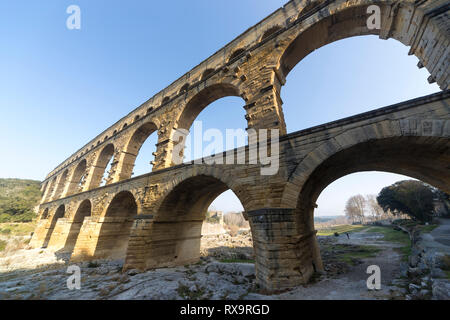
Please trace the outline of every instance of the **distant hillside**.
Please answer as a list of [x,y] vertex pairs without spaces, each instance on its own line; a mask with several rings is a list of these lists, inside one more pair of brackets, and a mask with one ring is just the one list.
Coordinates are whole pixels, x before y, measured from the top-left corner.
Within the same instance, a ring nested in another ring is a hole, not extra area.
[[40,182],[34,180],[12,179],[0,179],[0,222],[22,222],[31,221],[35,216],[33,209],[39,202],[41,196],[40,187]]

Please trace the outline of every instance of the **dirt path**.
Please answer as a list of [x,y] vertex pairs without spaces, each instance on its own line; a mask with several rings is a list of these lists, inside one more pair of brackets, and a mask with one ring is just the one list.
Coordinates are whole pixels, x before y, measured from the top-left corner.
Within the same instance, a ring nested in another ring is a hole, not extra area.
[[[368,232],[368,228],[359,232],[351,233],[349,239],[344,235],[340,235],[336,242],[340,244],[371,245],[382,249],[375,257],[364,259],[362,264],[350,268],[349,272],[331,278],[324,276],[316,283],[310,284],[282,294],[264,297],[259,295],[252,294],[247,297],[250,299],[288,299],[311,300],[330,300],[334,299],[351,300],[361,300],[388,299],[390,296],[390,290],[399,289],[390,285],[392,281],[400,276],[400,268],[401,256],[394,249],[400,246],[399,245],[382,240],[383,234]],[[381,290],[377,291],[368,291],[366,282],[370,275],[366,273],[367,267],[371,265],[376,265],[380,267],[381,273]]]

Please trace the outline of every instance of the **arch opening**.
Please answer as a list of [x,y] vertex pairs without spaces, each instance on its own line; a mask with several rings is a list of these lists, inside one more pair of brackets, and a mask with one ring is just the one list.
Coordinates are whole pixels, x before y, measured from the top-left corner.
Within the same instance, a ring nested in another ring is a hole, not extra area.
[[184,109],[182,113],[178,119],[177,124],[179,129],[184,129],[188,130],[191,126],[194,121],[203,109],[215,101],[228,96],[239,96],[239,89],[232,85],[226,84],[218,84],[207,87],[194,96],[188,103]]
[[41,220],[43,220],[48,219],[49,215],[49,210],[47,207],[43,212],[41,216]]
[[190,86],[190,84],[189,83],[185,83],[180,89],[179,94],[182,94],[187,92]]
[[170,98],[170,97],[167,96],[163,98],[161,104],[161,106],[169,102]]
[[106,185],[112,182],[112,175],[111,166],[113,159],[115,149],[113,144],[109,144],[103,148],[97,159],[96,164],[93,170],[91,183],[90,184],[89,189],[97,188],[97,187]]
[[41,202],[42,204],[45,200],[46,194],[48,191],[47,189],[49,185],[49,184],[48,180],[41,188]]
[[92,208],[90,200],[84,200],[79,206],[76,212],[72,221],[68,235],[66,241],[64,245],[63,250],[67,252],[72,252],[74,248],[76,243],[82,226],[85,218],[91,216],[91,212]]
[[50,225],[49,223],[48,228],[46,236],[42,247],[45,248],[47,247],[49,243],[58,219],[63,218],[65,213],[65,207],[66,206],[63,205],[59,206],[55,212],[55,213],[51,218]]
[[[288,132],[296,131],[388,105],[436,92],[440,88],[435,84],[430,85],[427,81],[429,74],[425,68],[420,70],[416,68],[418,56],[410,56],[401,34],[396,31],[389,40],[382,41],[379,38],[380,30],[367,28],[367,6],[359,6],[346,9],[320,20],[298,35],[284,51],[279,61],[279,71],[286,79],[286,83],[281,90],[281,95],[284,102],[283,112]],[[383,17],[388,7],[382,6]],[[309,112],[302,112],[306,106]],[[305,105],[298,105],[301,100]]]
[[209,77],[215,70],[216,69],[206,69],[203,73],[201,77],[200,81],[203,81]]
[[233,51],[233,52],[230,56],[227,62],[228,63],[232,62],[232,61],[245,52],[245,49],[244,48],[240,48]]
[[158,139],[157,132],[157,128],[155,124],[151,122],[147,122],[139,127],[133,134],[126,147],[126,151],[123,158],[121,177],[120,181],[131,177],[150,172],[152,169],[153,163],[149,161],[154,159],[154,152],[156,152],[156,144]]
[[[369,141],[360,143],[331,155],[313,170],[300,190],[294,215],[296,224],[300,234],[309,234],[315,232],[314,213],[319,196],[326,187],[338,179],[353,173],[374,171],[399,174],[417,179],[442,190],[448,193],[450,184],[450,174],[447,168],[450,158],[448,139],[437,137],[428,137],[424,140],[420,137],[397,137]],[[305,260],[305,264],[311,263],[310,268],[322,268],[322,261],[317,240],[313,236],[310,246],[309,258]]]
[[104,217],[104,221],[100,230],[97,244],[95,250],[94,256],[97,258],[121,259],[125,257],[129,239],[131,227],[137,214],[137,206],[135,198],[131,192],[127,191],[122,191],[113,198],[106,210]]
[[[246,131],[247,123],[243,106],[246,102],[239,95],[237,88],[229,85],[221,84],[206,88],[191,99],[184,109],[177,122],[178,128],[186,130],[187,136],[175,142],[174,152],[181,149],[180,156],[183,156],[183,161],[185,162],[204,157],[215,155],[220,155],[224,150],[232,149],[246,145],[247,141],[247,135]],[[184,143],[184,148],[180,148],[179,143]],[[236,112],[241,115],[236,117]]]
[[[408,180],[420,181],[412,177],[383,171],[366,171],[353,173],[344,176],[337,179],[328,185],[320,194],[316,202],[317,206],[314,211],[314,221],[316,230],[320,230],[327,227],[331,223],[325,222],[322,218],[326,220],[332,219],[332,224],[342,225],[349,224],[359,224],[368,223],[382,219],[392,219],[394,218],[391,212],[384,213],[382,208],[377,205],[376,197],[383,188],[391,185],[399,181]],[[365,204],[364,216],[359,215],[360,211],[357,211],[358,215],[345,215],[348,202],[353,210],[357,204],[359,210],[361,201]],[[365,185],[360,183],[361,180],[366,181]]]
[[[379,35],[380,30],[367,28],[367,19],[366,6],[350,7],[331,16],[322,19],[298,35],[290,44],[284,52],[279,63],[279,68],[286,78],[291,70],[304,58],[313,51],[333,42],[351,37],[363,35]],[[333,32],[329,32],[329,30],[337,30]]]
[[72,176],[67,195],[71,195],[82,191],[83,190],[84,182],[86,177],[87,163],[86,159],[83,159],[77,166]]
[[43,202],[51,201],[53,197],[54,190],[56,185],[56,177],[48,184],[48,188],[45,192],[44,197],[45,198]]
[[65,170],[61,177],[60,178],[58,185],[56,189],[54,199],[56,199],[60,198],[63,194],[64,189],[67,181],[68,171],[69,170]]
[[[196,262],[200,257],[202,238],[202,230],[210,236],[216,232],[224,232],[224,227],[220,220],[220,214],[214,213],[218,220],[214,226],[215,230],[207,229],[204,222],[208,215],[208,208],[215,199],[229,188],[225,183],[216,178],[205,175],[199,175],[185,180],[174,187],[161,203],[158,207],[157,212],[153,221],[150,243],[146,255],[146,267],[149,268],[156,266],[170,266],[187,264]],[[204,254],[214,254],[214,248],[202,248]],[[242,249],[249,250],[253,252],[252,248]]]
[[273,35],[283,29],[282,28],[281,26],[275,26],[265,31],[261,38],[260,42],[261,42]]

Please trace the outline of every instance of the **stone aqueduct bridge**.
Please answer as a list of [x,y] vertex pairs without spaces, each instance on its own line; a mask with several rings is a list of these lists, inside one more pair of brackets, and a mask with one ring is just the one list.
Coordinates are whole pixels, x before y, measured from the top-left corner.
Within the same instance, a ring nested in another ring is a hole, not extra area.
[[[252,230],[258,281],[261,287],[269,291],[287,288],[307,282],[314,270],[323,268],[312,222],[315,203],[322,190],[334,180],[353,172],[373,170],[401,173],[419,179],[450,193],[450,70],[449,63],[450,25],[448,0],[382,1],[356,0],[340,1],[321,0],[311,1],[299,0],[290,2],[247,31],[106,130],[52,171],[42,183],[43,196],[39,211],[39,221],[31,242],[34,247],[49,247],[56,251],[72,252],[71,260],[125,257],[125,268],[143,269],[189,263],[198,259],[202,224],[208,205],[223,191],[231,189],[241,201]],[[287,135],[281,105],[280,92],[288,74],[301,59],[319,47],[347,37],[375,34],[383,39],[393,38],[410,47],[410,52],[419,58],[419,67],[426,67],[430,73],[429,82],[437,82],[442,92]],[[280,129],[280,166],[277,174],[270,176],[260,175],[260,164],[247,164],[228,165],[188,164],[176,165],[172,163],[172,152],[176,143],[173,138],[176,128],[189,129],[197,116],[209,103],[226,96],[240,96],[244,101],[248,128]],[[153,131],[158,133],[157,150],[154,154],[153,172],[131,179],[135,159],[144,141]],[[373,4],[381,7],[381,29],[369,30],[366,25],[368,6]],[[109,159],[113,159],[106,186],[99,186]]]

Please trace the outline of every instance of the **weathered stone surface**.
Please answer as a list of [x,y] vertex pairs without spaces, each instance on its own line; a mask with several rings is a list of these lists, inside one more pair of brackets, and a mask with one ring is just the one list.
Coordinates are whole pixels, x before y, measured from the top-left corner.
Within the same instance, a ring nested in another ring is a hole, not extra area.
[[433,295],[433,299],[438,300],[450,300],[450,281],[447,279],[435,279],[433,282],[432,291]]

